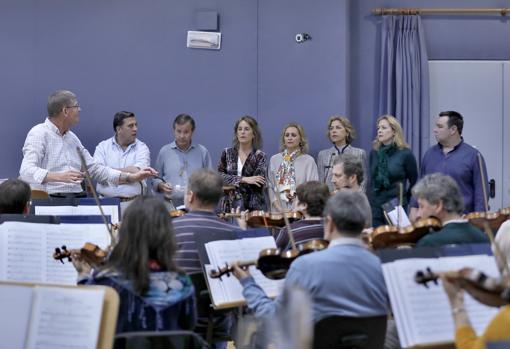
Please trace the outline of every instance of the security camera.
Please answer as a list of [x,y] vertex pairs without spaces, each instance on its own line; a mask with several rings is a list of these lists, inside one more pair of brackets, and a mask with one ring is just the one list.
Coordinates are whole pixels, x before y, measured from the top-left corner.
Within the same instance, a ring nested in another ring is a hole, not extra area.
[[299,33],[295,35],[295,41],[298,43],[302,43],[306,41],[311,39],[311,36],[309,34],[305,33]]

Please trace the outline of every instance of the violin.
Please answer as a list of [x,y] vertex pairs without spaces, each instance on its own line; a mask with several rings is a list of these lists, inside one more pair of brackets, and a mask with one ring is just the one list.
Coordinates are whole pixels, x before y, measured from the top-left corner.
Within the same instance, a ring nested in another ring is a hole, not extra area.
[[428,288],[428,283],[432,282],[436,285],[438,284],[437,280],[442,277],[455,282],[462,288],[466,290],[478,300],[487,305],[498,306],[505,305],[510,303],[510,287],[507,286],[504,280],[487,276],[485,273],[471,268],[464,268],[455,271],[437,272],[433,272],[429,267],[424,271],[417,271],[414,278],[416,283],[421,284]]
[[[285,225],[285,217],[291,222],[302,219],[302,214],[298,211],[290,211],[281,213],[267,212],[259,210],[249,212],[245,215],[247,224],[248,226],[253,228],[262,227],[275,227],[280,228]],[[219,215],[222,218],[240,218],[243,216],[239,213],[223,213]]]
[[441,229],[442,225],[440,219],[433,217],[423,218],[419,219],[414,223],[408,227],[400,228],[396,226],[385,225],[377,227],[369,234],[368,239],[370,245],[375,249],[394,247],[405,244],[414,244],[431,230],[437,231]]
[[[292,249],[283,251],[277,248],[265,249],[259,252],[259,258],[255,260],[238,262],[242,268],[247,268],[254,264],[267,278],[275,280],[284,278],[293,261],[300,256],[314,251],[318,251],[327,247],[330,242],[323,240],[313,240],[296,245],[290,224],[288,212],[279,213],[284,221],[292,248]],[[220,278],[223,274],[229,276],[233,271],[233,267],[226,263],[225,267],[210,271],[211,278]],[[279,206],[282,207],[282,203],[277,188],[271,187],[279,203]],[[273,172],[273,177],[274,183],[277,183],[275,177]]]
[[510,214],[510,207],[499,210],[495,212],[472,212],[464,215],[464,218],[468,220],[471,224],[475,226],[481,230],[484,230],[484,225],[486,221],[489,225],[490,229],[493,231],[497,231],[503,222],[504,222],[509,218]]
[[[276,248],[265,249],[259,252],[259,256],[257,260],[244,261],[239,262],[239,266],[244,269],[253,265],[262,272],[263,275],[269,279],[274,280],[279,280],[285,278],[287,272],[292,262],[297,258],[306,254],[324,249],[328,246],[329,242],[325,240],[311,240],[302,244],[298,244],[296,250],[293,249],[284,251],[280,249]],[[234,268],[226,263],[225,267],[210,271],[211,278],[220,278],[224,275],[230,276]]]
[[83,260],[88,264],[94,267],[101,265],[107,257],[108,253],[100,248],[100,247],[94,244],[86,242],[82,248],[78,249],[74,249],[68,250],[64,244],[61,248],[57,247],[53,255],[53,258],[62,262],[67,258],[69,262],[73,261],[71,257],[73,253],[78,253]]
[[180,217],[186,214],[186,212],[182,210],[170,210],[169,213],[170,218],[175,218]]

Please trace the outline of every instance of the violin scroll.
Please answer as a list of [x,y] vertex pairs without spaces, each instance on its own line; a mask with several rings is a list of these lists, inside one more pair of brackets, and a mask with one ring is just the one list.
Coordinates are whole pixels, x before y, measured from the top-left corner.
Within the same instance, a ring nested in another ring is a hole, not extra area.
[[61,248],[57,247],[55,249],[55,253],[54,251],[53,257],[55,260],[59,260],[63,265],[64,263],[63,259],[67,258],[69,263],[70,262],[72,261],[71,254],[71,253],[64,244],[63,246],[62,244]]
[[64,244],[61,248],[57,247],[53,255],[53,258],[62,262],[67,258],[69,262],[71,262],[73,253],[78,253],[83,260],[87,263],[92,266],[97,266],[103,263],[108,253],[100,248],[100,247],[94,244],[86,242],[81,249],[74,249],[68,250]]
[[[231,266],[227,263],[225,263],[225,267],[221,268],[222,267],[218,267],[217,269],[210,270],[209,274],[211,278],[219,278],[221,282],[221,278],[224,274],[225,275],[230,278],[230,273],[233,273],[233,267]],[[254,261],[248,261],[250,262],[245,262],[239,263],[240,267],[244,269],[248,268],[250,265],[254,265],[257,263]]]

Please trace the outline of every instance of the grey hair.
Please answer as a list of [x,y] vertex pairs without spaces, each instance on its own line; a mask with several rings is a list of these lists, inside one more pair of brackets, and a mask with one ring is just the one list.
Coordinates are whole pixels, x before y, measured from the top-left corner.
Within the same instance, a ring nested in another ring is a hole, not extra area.
[[344,234],[354,236],[359,235],[365,226],[370,208],[363,193],[344,188],[328,200],[326,207],[324,211],[325,215],[330,217],[337,231]]
[[362,162],[357,157],[352,154],[343,154],[335,159],[333,166],[343,164],[343,171],[346,177],[351,177],[352,175],[356,175],[358,186],[362,183],[364,178],[364,174]]
[[73,92],[66,90],[57,90],[51,94],[48,98],[47,108],[48,116],[51,117],[57,116],[58,114],[62,112],[63,108],[67,107],[71,107],[77,101],[77,97]]
[[223,194],[223,180],[221,176],[216,172],[212,170],[208,169],[201,169],[192,173],[188,180],[188,187],[187,189],[191,191],[195,194],[197,199],[203,204],[208,205],[217,205]]
[[463,197],[457,184],[454,179],[447,175],[439,173],[435,173],[424,176],[412,189],[412,193],[415,198],[425,200],[431,204],[435,205],[442,201],[444,210],[449,213],[453,213],[462,214],[464,207]]

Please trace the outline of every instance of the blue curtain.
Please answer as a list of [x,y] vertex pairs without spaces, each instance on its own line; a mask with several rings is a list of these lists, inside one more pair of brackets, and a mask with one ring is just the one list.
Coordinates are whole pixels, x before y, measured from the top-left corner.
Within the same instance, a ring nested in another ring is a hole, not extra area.
[[428,59],[425,42],[425,37],[420,17],[416,15],[407,15],[405,16],[383,16],[381,42],[381,61],[379,99],[379,115],[388,114],[394,115],[402,125],[405,138],[415,155],[418,163],[429,146],[430,117],[429,112],[429,84]]

